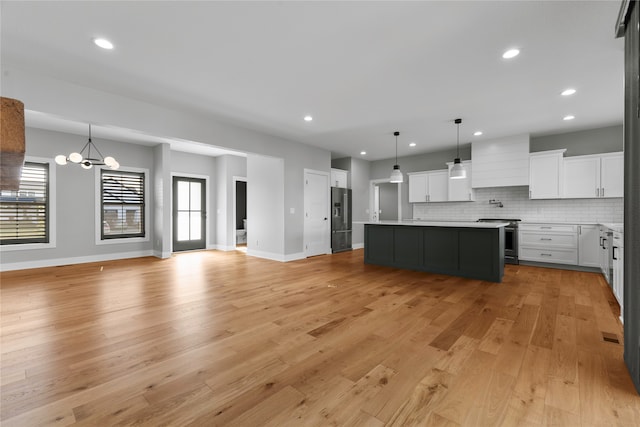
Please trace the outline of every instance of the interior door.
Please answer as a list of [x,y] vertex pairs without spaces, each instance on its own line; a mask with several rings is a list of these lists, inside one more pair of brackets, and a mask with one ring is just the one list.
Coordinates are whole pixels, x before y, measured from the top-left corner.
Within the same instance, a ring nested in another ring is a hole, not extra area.
[[206,181],[203,179],[183,177],[173,177],[173,251],[180,251],[202,249],[206,248]]
[[329,174],[321,172],[305,171],[305,186],[304,199],[305,203],[304,224],[304,234],[305,256],[309,257],[317,255],[326,254],[330,252],[329,202],[330,197],[329,190]]

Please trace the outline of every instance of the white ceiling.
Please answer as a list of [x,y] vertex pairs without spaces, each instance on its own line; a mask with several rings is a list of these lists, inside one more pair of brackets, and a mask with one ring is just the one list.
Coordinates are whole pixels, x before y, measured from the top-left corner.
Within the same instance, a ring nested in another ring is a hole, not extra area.
[[[485,1],[269,2],[146,2],[1,2],[2,67],[16,64],[45,71],[53,77],[165,106],[212,115],[239,125],[330,150],[334,157],[357,156],[365,149],[369,161],[394,156],[394,130],[400,131],[399,156],[455,147],[456,129],[452,119],[462,117],[461,143],[522,133],[537,135],[565,132],[622,123],[623,111],[623,40],[614,38],[614,26],[620,1]],[[154,144],[155,138],[132,130],[104,128],[124,141]],[[63,130],[65,121],[34,112],[28,125]],[[99,36],[110,39],[116,48],[109,52],[93,46],[92,39]],[[509,61],[500,58],[503,51],[511,47],[521,48],[521,55]],[[558,95],[565,87],[577,88],[577,94],[569,98]],[[569,113],[577,117],[569,123],[561,119]],[[302,120],[306,113],[315,117],[311,123]],[[472,137],[474,130],[483,130],[484,136]],[[417,142],[416,148],[408,148],[408,142]]]

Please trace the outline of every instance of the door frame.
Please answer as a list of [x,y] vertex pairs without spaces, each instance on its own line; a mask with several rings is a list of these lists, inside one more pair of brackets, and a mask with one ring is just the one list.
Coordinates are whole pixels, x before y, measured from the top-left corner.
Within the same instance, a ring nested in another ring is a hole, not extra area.
[[173,213],[173,201],[174,197],[173,186],[174,177],[179,177],[201,179],[205,180],[205,193],[206,199],[205,203],[206,215],[205,246],[205,250],[213,249],[210,242],[211,222],[211,218],[210,201],[211,197],[210,192],[210,177],[207,175],[193,174],[189,173],[171,172],[170,210],[170,231],[171,253],[175,252],[173,248],[173,231],[174,227],[173,220],[174,222]]
[[[235,226],[235,221],[237,209],[236,208],[237,201],[236,186],[238,181],[247,183],[247,178],[239,176],[232,176],[232,184],[233,188],[232,191],[233,195],[232,202],[233,206],[232,209],[233,223],[234,225],[232,233],[233,239],[233,247],[235,248],[237,245],[237,238]],[[248,212],[247,213],[247,224],[249,223]]]
[[[381,179],[374,179],[370,180],[369,188],[370,196],[369,220],[372,222],[379,222],[379,216],[377,210],[379,210],[379,199],[378,202],[378,206],[375,205],[375,193],[377,185],[383,183],[391,183],[390,178],[385,178]],[[398,205],[398,221],[402,221],[402,187],[403,183],[397,183],[398,187],[398,193],[397,191],[398,199],[397,201]]]
[[[331,227],[329,219],[331,216],[331,180],[329,172],[305,168],[304,169],[302,185],[306,190],[306,186],[305,182],[307,178],[307,174],[310,173],[326,176],[327,180],[327,210],[325,214],[327,219],[326,224],[327,247],[325,249],[325,254],[331,254]],[[307,244],[309,240],[307,232],[307,220],[306,215],[307,197],[307,193],[305,189],[303,196],[303,251],[305,258],[310,257],[307,253]]]

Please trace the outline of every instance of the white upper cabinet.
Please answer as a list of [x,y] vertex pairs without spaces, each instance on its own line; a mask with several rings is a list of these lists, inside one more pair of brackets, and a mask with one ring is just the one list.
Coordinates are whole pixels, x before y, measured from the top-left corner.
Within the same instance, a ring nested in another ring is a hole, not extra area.
[[554,150],[535,153],[530,153],[529,181],[530,199],[553,199],[560,198],[562,194],[561,181],[563,162],[563,153],[567,150]]
[[[471,186],[472,176],[472,161],[463,161],[462,164],[466,172],[466,178],[462,179],[449,179],[448,184],[448,201],[473,201],[475,198],[475,193]],[[449,172],[454,164],[450,162],[447,163]]]
[[563,182],[564,198],[588,198],[611,197],[623,197],[623,153],[580,156],[565,158],[564,163]]
[[331,186],[334,187],[347,188],[348,184],[348,171],[339,169],[331,168]]
[[435,171],[412,173],[408,174],[409,190],[409,203],[432,202],[442,202],[448,200],[448,170],[439,170]]
[[449,175],[448,170],[443,170],[439,171],[428,172],[428,202],[441,202],[448,201],[448,193]]
[[414,203],[427,202],[427,186],[428,176],[426,172],[422,172],[413,174],[412,173],[408,174],[409,196],[409,202]]
[[493,140],[472,142],[472,157],[473,164],[472,187],[477,188],[513,186],[522,186],[529,185],[529,134],[524,134]]
[[563,181],[565,198],[592,198],[599,197],[600,177],[600,160],[599,156],[578,156],[564,159],[564,177]]
[[600,193],[600,197],[624,197],[624,156],[622,152],[604,155],[601,158],[600,181],[601,187]]

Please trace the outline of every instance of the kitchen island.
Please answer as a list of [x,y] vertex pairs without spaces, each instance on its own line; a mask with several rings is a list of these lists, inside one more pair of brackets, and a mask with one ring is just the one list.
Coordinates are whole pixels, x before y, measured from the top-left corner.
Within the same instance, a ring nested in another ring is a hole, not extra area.
[[458,276],[495,282],[501,282],[504,270],[504,255],[505,249],[504,228],[509,223],[450,222],[444,221],[385,221],[365,223],[364,237],[365,263]]

